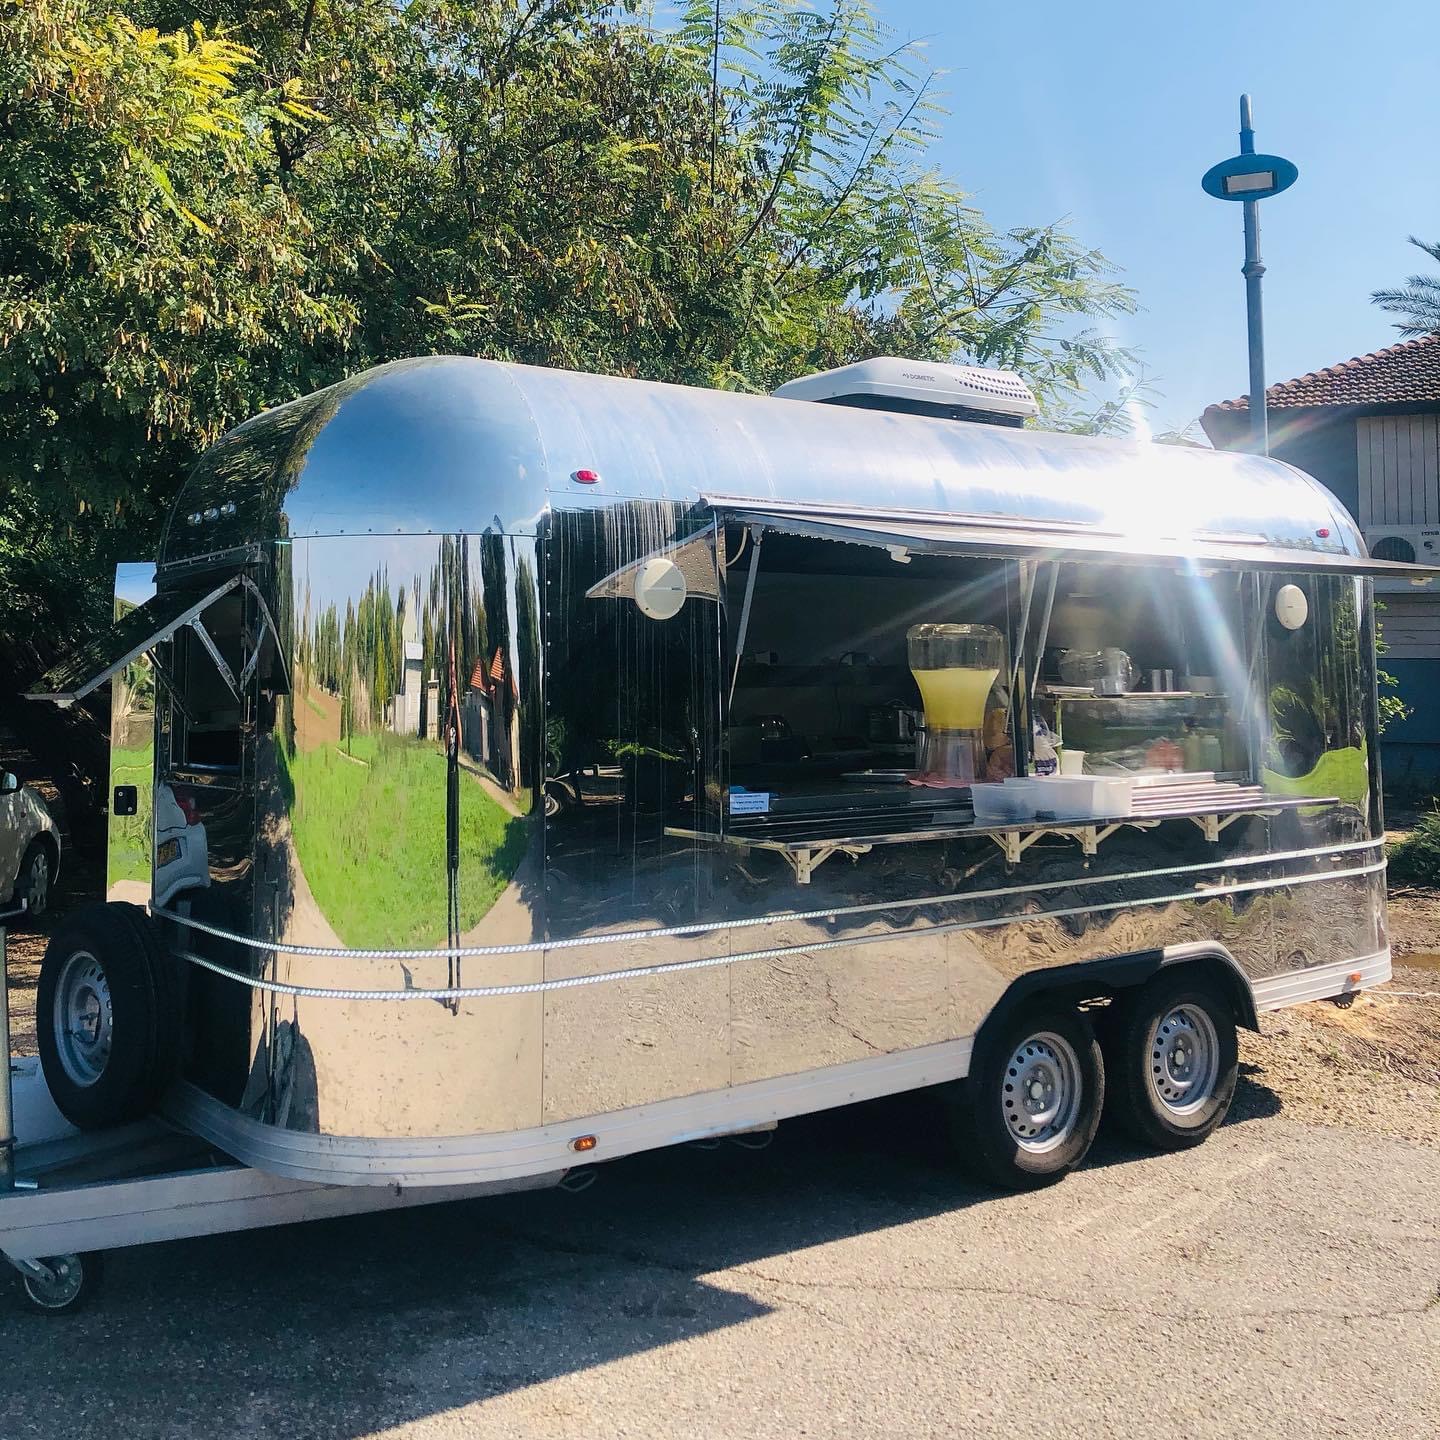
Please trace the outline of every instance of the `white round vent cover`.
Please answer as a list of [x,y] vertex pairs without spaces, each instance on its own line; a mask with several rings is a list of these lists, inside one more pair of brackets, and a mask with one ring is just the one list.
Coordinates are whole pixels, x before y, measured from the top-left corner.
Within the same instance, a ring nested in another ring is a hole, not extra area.
[[672,618],[682,609],[688,594],[684,574],[673,561],[663,558],[656,558],[647,562],[636,572],[633,591],[635,602],[644,615],[652,619],[661,620]]
[[1288,630],[1296,630],[1305,624],[1308,617],[1308,603],[1305,593],[1298,585],[1286,584],[1277,591],[1274,604],[1276,617],[1281,625]]

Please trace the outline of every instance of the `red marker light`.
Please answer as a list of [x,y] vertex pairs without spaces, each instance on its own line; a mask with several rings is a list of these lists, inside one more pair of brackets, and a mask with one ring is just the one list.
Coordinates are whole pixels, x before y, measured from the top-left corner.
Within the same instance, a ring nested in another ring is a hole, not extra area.
[[1329,538],[1331,531],[1327,528],[1318,528],[1315,533],[1317,537],[1322,539]]
[[185,816],[187,826],[193,826],[201,822],[197,805],[193,797],[187,796],[177,796],[175,801]]
[[598,472],[588,469],[581,469],[572,473],[572,480],[576,483],[587,485],[594,485],[600,483],[601,478]]

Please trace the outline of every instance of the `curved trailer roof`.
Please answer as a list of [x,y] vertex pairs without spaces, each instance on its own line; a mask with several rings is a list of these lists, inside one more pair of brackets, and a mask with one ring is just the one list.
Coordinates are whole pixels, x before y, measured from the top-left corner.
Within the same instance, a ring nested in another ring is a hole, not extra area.
[[[1423,569],[1369,561],[1355,521],[1320,483],[1283,462],[1242,454],[959,422],[455,357],[430,357],[383,366],[254,418],[226,436],[203,457],[183,489],[162,544],[161,567],[209,559],[284,536],[501,531],[532,534],[549,507],[606,507],[630,499],[709,504],[737,515],[828,513],[864,524],[867,517],[943,526],[952,534],[1006,531],[1004,549],[1209,558],[1421,576]],[[600,477],[590,485],[574,478],[583,470]]]
[[[433,357],[389,364],[255,417],[220,440],[197,464],[171,513],[159,558],[160,593],[110,632],[47,674],[31,696],[68,701],[89,692],[136,654],[188,623],[206,640],[201,612],[230,586],[177,603],[165,595],[164,574],[229,565],[283,538],[501,531],[533,535],[551,507],[607,509],[630,501],[667,501],[695,508],[705,527],[679,546],[702,542],[717,517],[785,532],[930,553],[985,553],[1057,559],[1156,560],[1288,570],[1326,570],[1428,581],[1432,569],[1369,559],[1355,522],[1318,482],[1282,462],[1247,455],[1018,429],[452,357]],[[608,594],[633,565],[595,587]]]

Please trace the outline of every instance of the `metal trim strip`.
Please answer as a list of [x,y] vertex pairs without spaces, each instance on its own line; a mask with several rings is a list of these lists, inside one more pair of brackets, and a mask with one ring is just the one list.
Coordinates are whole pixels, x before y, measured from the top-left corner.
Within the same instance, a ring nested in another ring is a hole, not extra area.
[[557,951],[611,944],[633,944],[661,938],[689,937],[768,924],[801,920],[846,918],[901,908],[938,906],[1188,874],[1196,874],[1351,853],[1380,848],[1384,840],[1373,839],[1291,851],[1234,857],[1196,865],[1166,867],[1101,876],[1082,876],[1067,880],[868,903],[863,905],[806,911],[781,911],[755,917],[507,945],[429,949],[353,949],[292,944],[255,939],[156,906],[151,913],[183,927],[255,950],[317,958],[358,959],[410,959],[467,958]]
[[297,985],[249,976],[183,949],[176,949],[177,957],[218,976],[263,993],[293,997],[377,1002],[391,1001],[483,999],[542,993],[710,968],[729,966],[756,960],[802,957],[834,950],[895,941],[913,936],[946,934],[1168,904],[1197,902],[1202,900],[1365,876],[1385,870],[1384,859],[1371,865],[1343,871],[1225,885],[1174,894],[976,920],[796,945],[508,985],[380,990]]
[[[1333,962],[1251,981],[1257,1010],[1262,1013],[1298,1004],[1360,990],[1389,981],[1392,974],[1391,952],[1388,945],[1384,950],[1355,959]],[[1357,974],[1360,978],[1352,982],[1349,977]]]
[[[615,1158],[668,1145],[694,1141],[963,1077],[967,1073],[974,1042],[968,1037],[720,1090],[685,1096],[553,1125],[474,1136],[403,1139],[330,1136],[281,1130],[239,1114],[186,1082],[168,1096],[163,1110],[168,1117],[247,1164],[286,1177],[341,1184],[426,1186],[515,1180]],[[596,1134],[596,1148],[580,1156],[570,1148],[574,1137]]]

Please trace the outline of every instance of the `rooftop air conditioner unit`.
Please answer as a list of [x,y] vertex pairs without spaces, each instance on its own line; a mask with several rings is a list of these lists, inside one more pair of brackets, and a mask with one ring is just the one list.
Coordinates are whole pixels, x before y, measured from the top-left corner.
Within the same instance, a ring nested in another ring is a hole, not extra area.
[[[1363,532],[1371,558],[1410,564],[1440,563],[1440,528],[1413,526],[1388,525],[1371,527]],[[1410,591],[1413,582],[1404,578],[1375,580],[1376,593],[1394,593]],[[1431,593],[1427,586],[1422,593]]]
[[912,361],[893,357],[880,357],[791,380],[773,392],[778,397],[948,419],[1017,427],[1038,414],[1038,404],[1021,377],[1013,372],[969,366]]

